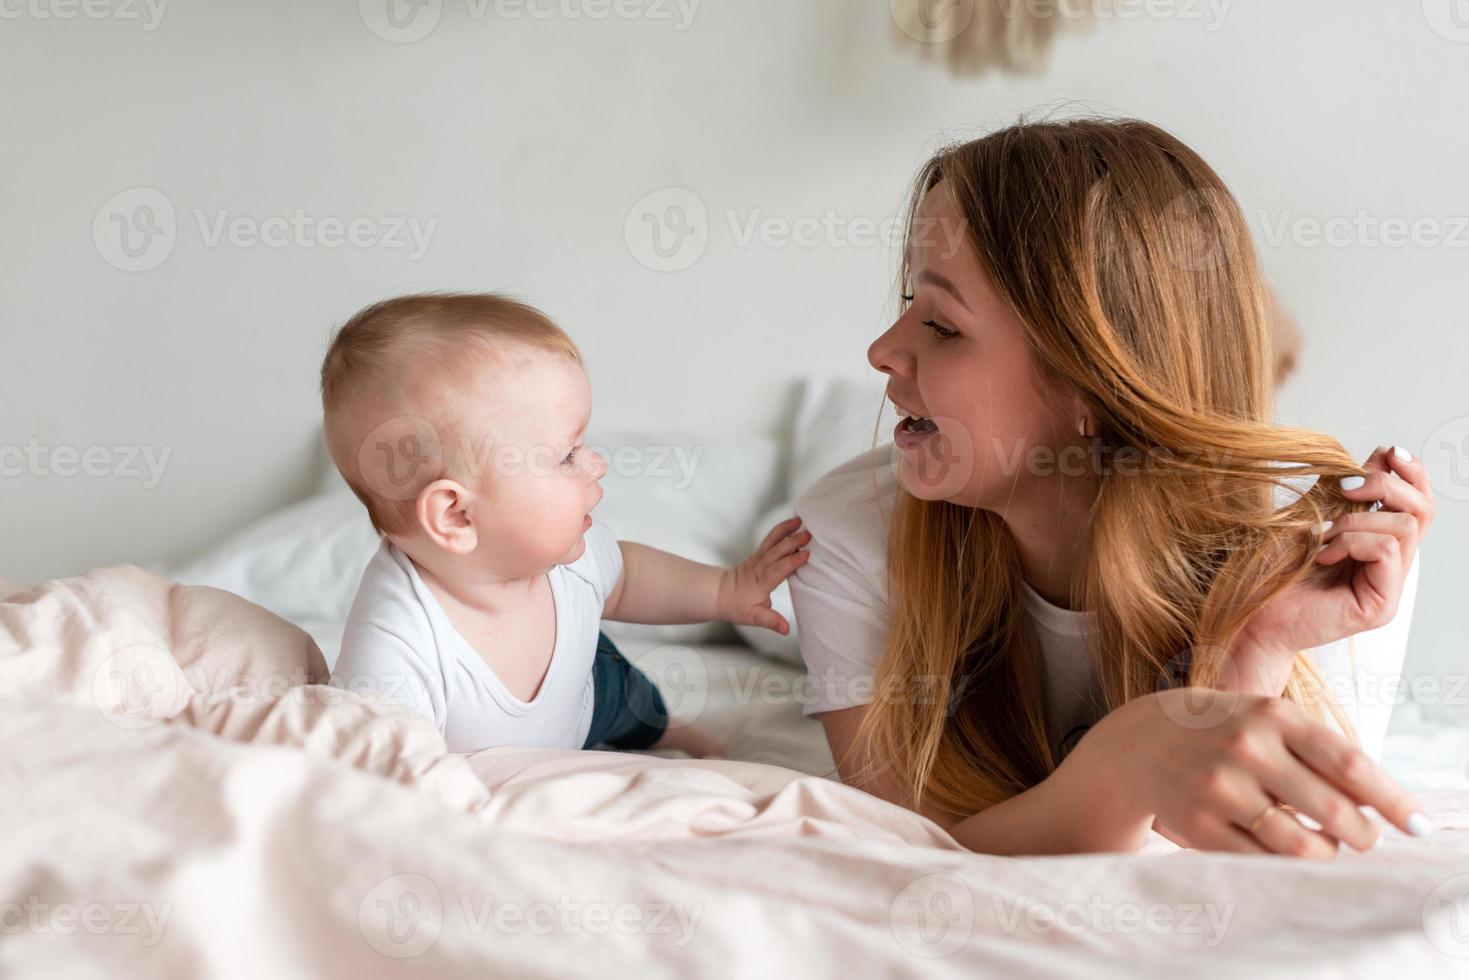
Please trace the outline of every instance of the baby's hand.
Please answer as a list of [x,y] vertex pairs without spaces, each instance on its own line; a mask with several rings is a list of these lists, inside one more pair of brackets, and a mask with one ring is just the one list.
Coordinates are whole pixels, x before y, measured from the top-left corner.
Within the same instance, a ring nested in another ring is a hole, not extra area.
[[770,531],[753,556],[733,567],[725,570],[720,580],[718,599],[719,619],[733,623],[759,626],[787,635],[790,628],[785,618],[771,608],[770,593],[809,558],[809,552],[798,550],[811,540],[811,534],[805,531],[797,532],[801,524],[800,517],[795,517],[782,522]]

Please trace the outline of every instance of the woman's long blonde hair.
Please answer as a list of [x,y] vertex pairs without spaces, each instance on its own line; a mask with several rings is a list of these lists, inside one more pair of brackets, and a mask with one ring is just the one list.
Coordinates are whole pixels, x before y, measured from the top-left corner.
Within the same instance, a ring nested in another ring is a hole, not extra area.
[[[988,281],[1019,317],[1037,369],[1083,395],[1101,449],[1118,461],[1128,452],[1146,465],[1104,472],[1090,514],[1083,569],[1071,602],[1097,616],[1092,651],[1105,709],[1179,683],[1214,685],[1237,633],[1270,598],[1312,573],[1313,528],[1359,506],[1342,497],[1336,478],[1363,471],[1338,442],[1318,432],[1273,425],[1265,293],[1245,220],[1221,179],[1189,146],[1141,121],[1080,119],[1018,125],[940,152],[921,168],[907,218],[911,242],[923,196],[942,181],[952,193]],[[904,777],[915,801],[960,818],[1018,794],[1046,777],[1060,762],[1046,732],[1043,686],[1022,596],[1020,568],[1010,535],[998,514],[900,492],[888,535],[890,635],[875,679],[877,694],[858,733],[866,758]],[[1285,694],[1319,718],[1328,711],[1350,732],[1310,658],[1298,653]],[[1307,482],[1321,477],[1293,503],[1276,510],[1275,486]]]

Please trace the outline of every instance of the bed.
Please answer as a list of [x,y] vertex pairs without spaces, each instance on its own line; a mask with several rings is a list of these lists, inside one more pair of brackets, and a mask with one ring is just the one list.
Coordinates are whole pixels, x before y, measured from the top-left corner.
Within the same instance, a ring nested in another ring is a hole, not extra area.
[[[325,684],[357,575],[374,542],[350,495],[327,480],[314,497],[245,529],[185,566],[101,569],[18,592],[0,604],[0,827],[0,976],[641,976],[1235,976],[1469,976],[1469,732],[1405,710],[1388,742],[1387,763],[1419,793],[1438,831],[1423,841],[1389,831],[1378,849],[1325,864],[1184,852],[1158,837],[1137,855],[1007,859],[968,854],[932,822],[837,783],[819,726],[801,715],[802,675],[786,646],[709,627],[618,630],[621,648],[661,684],[678,719],[697,718],[727,744],[729,760],[703,761],[653,755],[504,749],[452,756],[426,720]],[[638,473],[609,472],[604,519],[621,533],[716,561],[743,547],[807,476],[826,465],[811,434],[850,419],[853,394],[822,389],[803,398],[791,452],[753,437],[704,438],[697,472],[650,479],[650,448],[678,444],[676,434],[608,435],[607,445],[643,447]]]

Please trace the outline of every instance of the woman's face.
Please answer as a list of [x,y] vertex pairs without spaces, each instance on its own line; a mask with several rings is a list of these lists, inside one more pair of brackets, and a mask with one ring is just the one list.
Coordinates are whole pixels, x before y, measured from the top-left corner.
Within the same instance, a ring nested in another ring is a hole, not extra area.
[[1080,400],[1038,374],[1019,320],[987,280],[965,230],[964,219],[946,184],[940,181],[922,200],[909,249],[912,296],[906,312],[868,348],[868,361],[888,378],[887,395],[903,418],[894,434],[900,453],[899,480],[916,497],[1005,512],[1038,479],[1061,471],[1054,454],[1066,447],[1079,448]]

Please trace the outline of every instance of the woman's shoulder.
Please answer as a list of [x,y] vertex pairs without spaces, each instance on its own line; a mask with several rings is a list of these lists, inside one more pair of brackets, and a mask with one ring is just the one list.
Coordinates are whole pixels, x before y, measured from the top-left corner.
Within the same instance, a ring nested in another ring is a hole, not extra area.
[[895,507],[897,483],[892,464],[893,446],[887,445],[864,453],[830,470],[796,498],[795,510],[813,537],[807,547],[810,557],[789,579],[801,652],[811,682],[811,698],[803,707],[804,714],[817,715],[870,702],[870,680],[881,658],[887,633],[886,572],[886,538],[889,519]]
[[889,513],[897,491],[895,446],[890,443],[863,452],[826,472],[796,497],[795,506],[797,513],[810,520],[845,522],[857,516],[865,518],[874,512]]
[[825,550],[844,554],[863,566],[881,567],[886,544],[887,526],[896,504],[897,490],[895,447],[890,443],[855,456],[824,474],[796,498],[794,509],[806,528]]

